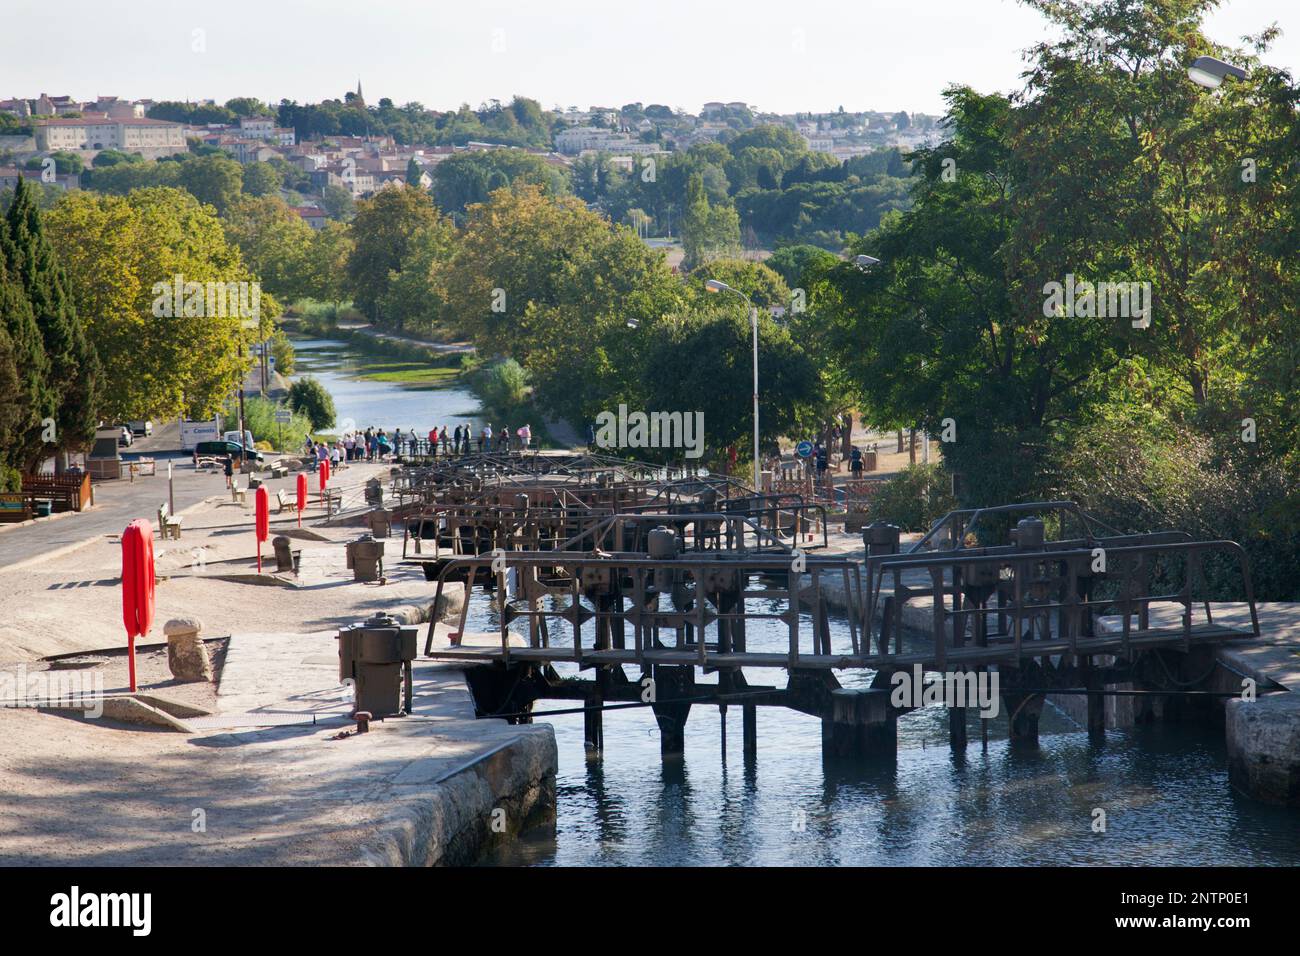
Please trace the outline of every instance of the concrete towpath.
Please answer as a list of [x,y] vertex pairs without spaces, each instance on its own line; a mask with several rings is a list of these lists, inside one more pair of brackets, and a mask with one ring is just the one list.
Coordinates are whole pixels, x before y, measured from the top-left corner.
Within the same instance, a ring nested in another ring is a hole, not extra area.
[[[25,783],[12,794],[0,826],[0,865],[422,865],[472,862],[483,848],[528,826],[554,824],[556,745],[550,725],[512,726],[498,720],[475,720],[461,670],[427,661],[416,663],[414,714],[372,722],[368,733],[356,734],[340,687],[334,631],[300,634],[232,634],[215,716],[188,719],[193,735],[115,728],[101,722],[30,712],[15,713],[0,747],[0,769]],[[20,742],[25,732],[56,736],[79,754],[76,761],[29,761]],[[281,721],[274,726],[245,726],[270,720]]]

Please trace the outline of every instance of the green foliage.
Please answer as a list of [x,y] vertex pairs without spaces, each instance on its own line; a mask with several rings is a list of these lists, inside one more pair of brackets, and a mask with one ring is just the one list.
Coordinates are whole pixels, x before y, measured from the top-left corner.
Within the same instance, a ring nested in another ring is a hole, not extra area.
[[0,217],[0,479],[27,468],[40,452],[39,432],[42,418],[51,411],[52,398],[48,390],[48,360],[45,354],[41,335],[19,275],[10,273],[7,263],[11,246],[6,221]]
[[411,259],[416,236],[423,230],[445,230],[450,228],[431,203],[428,194],[419,189],[405,186],[380,190],[373,198],[359,202],[357,214],[351,225],[351,233],[354,245],[347,262],[347,273],[355,306],[373,321],[395,324],[396,320],[382,311],[392,284]]
[[154,104],[147,112],[147,116],[152,119],[160,119],[197,126],[209,124],[233,124],[239,118],[233,109],[209,104],[191,104],[172,101],[165,101]]
[[763,264],[778,274],[790,288],[806,288],[812,284],[815,276],[838,263],[838,258],[825,250],[812,245],[800,244],[790,244],[779,247]]
[[685,255],[683,265],[688,269],[693,269],[712,258],[732,256],[738,253],[740,248],[740,224],[735,209],[728,203],[710,203],[702,174],[695,174],[688,182],[684,212],[680,227]]
[[[191,195],[177,188],[138,189],[125,198],[84,191],[68,194],[48,216],[47,229],[65,272],[77,313],[85,318],[88,337],[100,357],[104,372],[102,419],[166,418],[186,414],[193,418],[208,418],[238,383],[248,362],[237,354],[264,333],[258,328],[245,329],[228,306],[224,314],[181,316],[167,309],[176,275],[188,282],[252,282],[236,248],[227,241],[221,223]],[[268,293],[260,299],[260,319],[267,333],[278,308]]]
[[[275,413],[285,407],[274,401],[258,396],[245,397],[245,428],[253,433],[254,442],[269,442],[275,447],[280,445],[282,439],[284,447],[294,447],[300,443],[304,435],[318,430],[308,415],[291,409],[291,421],[285,424],[275,421]],[[227,402],[224,419],[235,423],[238,415],[238,400]]]
[[[1203,540],[1238,540],[1247,551],[1257,601],[1300,601],[1300,566],[1295,557],[1300,551],[1300,494],[1296,462],[1270,460],[1259,452],[1244,453],[1238,447],[1229,458],[1206,436],[1184,427],[1153,429],[1138,422],[1116,420],[1096,423],[1081,431],[1072,446],[1061,451],[1058,465],[1060,494],[1078,499],[1085,508],[1122,532],[1181,530]],[[1226,554],[1210,554],[1202,569],[1210,600],[1235,600],[1243,595],[1239,566]]]
[[937,519],[958,507],[950,492],[950,477],[939,463],[912,465],[883,481],[876,495],[872,498],[870,514],[873,520],[882,520],[899,526],[904,532],[926,532]]
[[322,191],[322,201],[328,215],[332,219],[342,221],[350,220],[355,213],[356,206],[354,198],[349,190],[335,184],[327,184]]
[[472,376],[472,385],[487,409],[494,413],[507,415],[521,406],[527,397],[529,384],[528,373],[513,359],[504,359],[485,365]]
[[239,163],[223,155],[214,155],[189,159],[180,165],[179,184],[201,202],[213,206],[218,215],[225,215],[240,197],[243,189],[243,173]]
[[317,431],[332,427],[336,420],[336,410],[332,397],[320,382],[311,376],[306,376],[293,382],[288,392],[287,403],[294,412],[302,414],[311,422],[312,430]]
[[[56,172],[60,175],[79,174],[84,170],[84,162],[79,154],[62,151],[57,151],[49,154],[49,158],[54,159]],[[26,169],[41,169],[44,161],[41,156],[33,156],[26,162]]]
[[97,153],[92,162],[92,166],[97,169],[115,166],[123,163],[134,164],[141,164],[145,162],[142,156],[138,153],[127,153],[114,149],[106,149]]
[[277,196],[245,196],[231,203],[222,220],[227,240],[238,247],[246,266],[260,278],[266,291],[284,299],[293,299],[310,293],[306,277],[313,267],[307,260],[316,235],[302,218]]
[[294,348],[289,338],[281,329],[276,329],[270,340],[270,347],[276,370],[280,374],[286,376],[292,375],[296,366],[296,356]]
[[[49,403],[43,410],[55,423],[53,449],[74,450],[88,446],[93,439],[100,399],[101,376],[98,355],[89,341],[69,290],[68,282],[45,230],[43,219],[26,180],[19,180],[13,202],[6,214],[6,236],[3,250],[10,274],[20,280],[42,338],[43,349],[49,364],[46,391]],[[29,434],[20,444],[34,450],[46,445],[39,434]]]
[[451,317],[447,314],[444,275],[454,251],[454,229],[447,220],[419,227],[410,238],[400,271],[390,273],[390,280],[379,309],[386,326],[425,335],[437,334]]
[[[691,312],[679,321],[664,324],[646,345],[636,366],[641,370],[640,390],[644,409],[704,413],[706,454],[715,462],[720,461],[727,446],[735,445],[744,450],[741,457],[752,457],[752,334],[749,320],[738,308],[719,305]],[[819,401],[817,373],[807,356],[794,344],[787,329],[760,317],[759,329],[760,405],[760,440],[764,445],[793,428],[797,407]]]
[[472,204],[485,202],[492,191],[515,183],[537,185],[548,195],[558,195],[568,191],[568,182],[564,171],[547,163],[542,157],[517,150],[496,149],[462,153],[443,160],[433,167],[432,193],[438,208],[458,222],[463,222],[467,207]]
[[765,311],[773,307],[789,307],[791,302],[790,289],[780,275],[764,264],[736,259],[715,259],[696,268],[690,276],[692,286],[701,294],[705,294],[704,283],[709,279],[719,280],[747,295],[755,307]]
[[242,166],[242,190],[245,195],[256,197],[277,195],[283,184],[283,176],[274,166],[264,162],[253,162]]
[[488,142],[520,147],[549,148],[554,114],[542,110],[537,101],[517,96],[507,105],[494,100],[473,111],[467,104],[452,112],[438,112],[426,109],[419,103],[413,102],[398,106],[385,98],[375,107],[362,106],[351,93],[343,100],[329,100],[316,104],[301,104],[283,99],[278,108],[279,126],[294,128],[299,141],[343,135],[391,135],[399,144],[428,143],[436,145],[463,145],[469,141]]

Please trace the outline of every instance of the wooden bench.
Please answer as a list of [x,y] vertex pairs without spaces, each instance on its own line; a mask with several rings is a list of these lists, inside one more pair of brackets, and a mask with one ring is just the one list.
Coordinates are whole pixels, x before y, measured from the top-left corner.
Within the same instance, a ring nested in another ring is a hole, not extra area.
[[162,539],[172,538],[178,540],[181,536],[181,527],[183,518],[171,514],[168,504],[165,502],[159,505],[158,512],[159,532]]
[[[284,489],[277,489],[276,498],[278,505],[278,513],[283,513],[289,505]],[[296,499],[293,506],[296,507]]]
[[337,488],[331,487],[327,487],[324,491],[323,495],[327,516],[331,516],[340,509],[341,503],[341,494]]
[[232,497],[232,501],[241,505],[246,505],[246,488],[240,488],[237,481],[232,479],[231,487]]

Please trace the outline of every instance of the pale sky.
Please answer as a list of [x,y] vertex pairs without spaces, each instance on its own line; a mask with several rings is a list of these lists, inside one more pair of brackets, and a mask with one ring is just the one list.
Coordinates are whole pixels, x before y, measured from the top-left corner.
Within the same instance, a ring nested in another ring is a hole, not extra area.
[[[1018,88],[1023,50],[1045,34],[1039,15],[1013,0],[734,0],[725,4],[702,0],[128,0],[0,0],[0,97],[66,94],[80,100],[108,94],[126,98],[225,100],[241,95],[312,102],[340,96],[361,78],[369,104],[384,96],[441,110],[524,94],[547,108],[658,102],[697,113],[705,101],[743,101],[776,112],[876,109],[941,113],[941,90],[952,81],[987,92]],[[1230,45],[1276,21],[1285,33],[1264,61],[1300,74],[1300,0],[1229,0],[1207,21],[1210,37]]]

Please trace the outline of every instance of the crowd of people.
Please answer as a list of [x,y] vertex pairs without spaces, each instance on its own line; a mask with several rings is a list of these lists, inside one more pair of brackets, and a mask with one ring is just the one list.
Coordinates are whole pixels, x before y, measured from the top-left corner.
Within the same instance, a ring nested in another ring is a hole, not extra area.
[[495,430],[489,422],[476,433],[469,422],[455,425],[449,435],[447,426],[435,426],[423,437],[413,429],[394,429],[391,435],[381,428],[368,427],[364,431],[348,432],[331,443],[316,441],[308,435],[305,441],[305,453],[312,458],[314,468],[322,460],[330,460],[332,465],[356,461],[384,461],[399,455],[456,456],[530,449],[532,438],[531,426],[527,424],[513,430],[506,424]]

